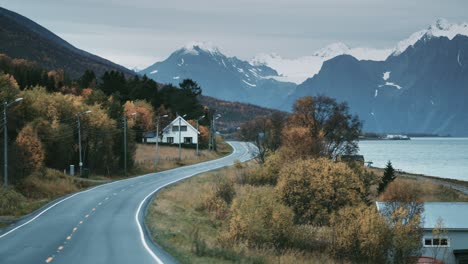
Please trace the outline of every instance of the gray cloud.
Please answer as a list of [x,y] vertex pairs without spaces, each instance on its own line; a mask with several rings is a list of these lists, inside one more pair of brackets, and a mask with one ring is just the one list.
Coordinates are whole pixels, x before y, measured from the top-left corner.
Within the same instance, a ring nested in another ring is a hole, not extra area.
[[147,66],[157,59],[163,59],[176,49],[193,40],[210,41],[219,46],[225,53],[247,59],[260,52],[276,52],[285,57],[294,57],[308,55],[327,44],[340,41],[350,46],[363,46],[381,48],[394,46],[398,41],[407,37],[413,32],[426,27],[438,18],[443,17],[454,22],[468,21],[468,1],[460,0],[395,0],[391,1],[377,0],[325,0],[321,1],[307,0],[240,0],[236,1],[210,0],[200,0],[196,1],[180,0],[165,1],[149,0],[0,0],[1,6],[19,13],[39,23],[78,47],[102,56],[129,67],[140,66]]

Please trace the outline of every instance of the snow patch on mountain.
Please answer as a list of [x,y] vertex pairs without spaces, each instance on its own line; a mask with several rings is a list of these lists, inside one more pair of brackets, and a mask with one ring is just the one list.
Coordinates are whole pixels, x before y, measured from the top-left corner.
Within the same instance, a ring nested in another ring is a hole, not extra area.
[[408,48],[414,45],[418,41],[424,37],[446,37],[451,40],[457,35],[463,35],[468,36],[468,23],[454,24],[450,23],[444,19],[439,19],[434,23],[424,30],[418,31],[414,33],[408,38],[399,42],[391,55],[396,56],[402,53]]
[[151,74],[155,74],[159,71],[158,70],[154,70],[149,73]]
[[181,63],[179,64],[177,64],[180,68],[183,64],[184,66],[185,60],[184,62],[184,58],[181,58]]
[[384,72],[383,75],[383,80],[386,81],[390,78],[390,73],[392,72],[388,71],[386,72]]
[[398,89],[399,90],[403,88],[399,85],[392,82],[387,82],[383,85],[379,85],[379,87],[388,86],[392,86]]
[[322,66],[323,62],[340,55],[347,54],[352,56],[360,60],[367,60],[382,61],[386,59],[392,51],[391,49],[354,48],[350,48],[342,43],[333,43],[324,48],[318,50],[311,55],[293,59],[283,58],[279,55],[275,53],[269,54],[261,53],[254,57],[250,62],[254,66],[265,65],[274,69],[281,75],[273,78],[280,81],[290,81],[298,84],[301,83],[319,72]]
[[242,80],[244,83],[252,87],[256,87],[258,85],[252,84],[244,80]]

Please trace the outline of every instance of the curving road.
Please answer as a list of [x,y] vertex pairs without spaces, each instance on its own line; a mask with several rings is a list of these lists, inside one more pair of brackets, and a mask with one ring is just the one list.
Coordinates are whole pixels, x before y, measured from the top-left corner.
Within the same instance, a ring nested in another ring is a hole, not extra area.
[[63,197],[10,226],[0,230],[0,263],[18,263],[22,264],[33,263],[64,263],[68,264],[101,263],[123,264],[134,263],[142,264],[147,263],[175,263],[175,260],[152,242],[147,233],[144,223],[144,215],[151,196],[160,189],[168,185],[200,173],[231,165],[236,160],[243,162],[253,158],[252,147],[248,143],[238,142],[229,142],[234,150],[232,154],[223,158],[194,165],[105,184],[71,195]]

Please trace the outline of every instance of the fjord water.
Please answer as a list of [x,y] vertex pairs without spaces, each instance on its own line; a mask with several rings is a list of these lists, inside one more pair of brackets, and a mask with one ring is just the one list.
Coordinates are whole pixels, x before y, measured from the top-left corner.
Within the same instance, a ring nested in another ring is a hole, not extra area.
[[395,168],[408,172],[427,175],[468,181],[468,138],[413,138],[409,141],[389,140],[365,140],[359,142],[359,153],[364,156],[365,160],[373,162],[372,166],[383,168],[390,159]]

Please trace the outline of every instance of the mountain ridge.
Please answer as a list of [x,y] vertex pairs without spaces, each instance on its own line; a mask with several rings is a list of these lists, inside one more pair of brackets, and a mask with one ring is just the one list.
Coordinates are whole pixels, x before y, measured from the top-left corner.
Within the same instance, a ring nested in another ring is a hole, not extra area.
[[24,59],[35,62],[46,69],[51,70],[62,69],[68,73],[73,78],[78,78],[87,70],[93,70],[99,77],[106,71],[114,70],[123,72],[127,76],[134,76],[134,72],[122,66],[100,57],[77,48],[42,26],[31,20],[19,14],[1,7],[0,8],[0,23],[2,26],[0,29],[0,53],[6,54],[10,57]]

